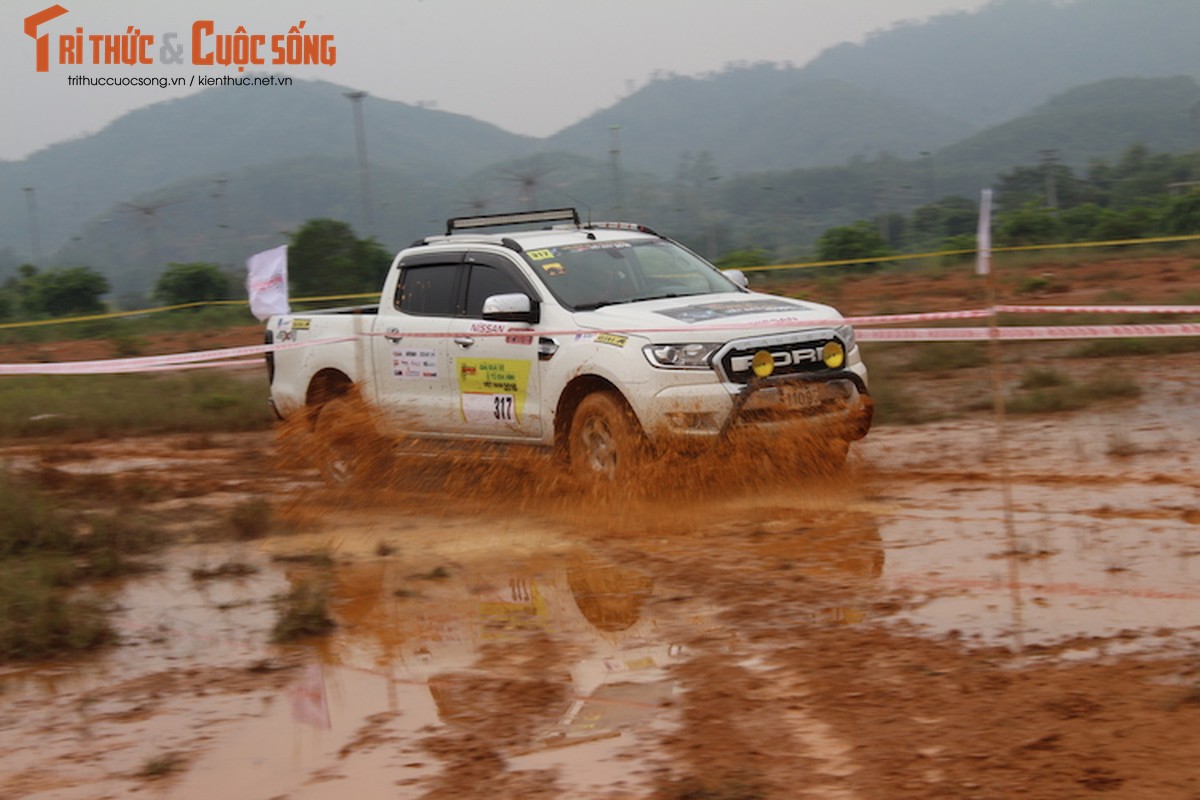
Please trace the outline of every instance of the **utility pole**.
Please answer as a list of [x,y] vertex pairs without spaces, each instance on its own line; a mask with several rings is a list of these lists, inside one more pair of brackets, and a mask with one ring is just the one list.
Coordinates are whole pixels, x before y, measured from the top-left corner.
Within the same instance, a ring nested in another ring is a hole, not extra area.
[[226,194],[226,186],[229,179],[223,176],[213,180],[217,187],[212,196],[217,202],[217,221],[216,226],[218,230],[216,238],[217,265],[224,265],[224,257],[229,249],[228,245],[229,231]]
[[31,254],[34,266],[40,269],[43,265],[41,252],[40,235],[38,224],[35,191],[33,186],[27,186],[22,188],[26,196],[29,221]]
[[937,203],[936,175],[934,157],[932,151],[921,151],[919,154],[927,160],[929,188],[929,204],[933,205]]
[[344,96],[351,100],[354,111],[358,168],[360,183],[361,200],[363,208],[363,220],[368,238],[374,235],[374,220],[369,182],[365,135],[361,102],[368,93],[364,91],[344,92]]
[[1058,160],[1059,151],[1055,149],[1046,149],[1041,151],[1041,164],[1043,169],[1046,203],[1047,207],[1053,210],[1058,210],[1058,204],[1056,190],[1056,172],[1055,168]]
[[620,170],[620,162],[619,125],[612,125],[609,127],[610,133],[610,162],[613,190],[613,211],[615,219],[620,219],[623,203]]

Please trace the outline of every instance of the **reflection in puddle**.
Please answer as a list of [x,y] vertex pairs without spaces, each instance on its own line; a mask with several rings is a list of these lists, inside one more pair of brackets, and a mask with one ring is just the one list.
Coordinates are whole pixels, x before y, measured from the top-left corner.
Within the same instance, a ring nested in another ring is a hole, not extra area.
[[[1074,638],[1123,637],[1126,642],[1106,643],[1107,650],[1138,649],[1137,634],[1200,637],[1200,561],[1188,554],[1196,547],[1198,529],[1185,511],[1195,505],[1193,488],[1165,483],[1094,488],[1073,486],[1068,496],[1053,487],[1024,484],[1014,487],[1018,500],[1013,517],[1019,540],[1017,563],[1024,639],[1028,644],[1046,645]],[[953,632],[994,644],[1013,631],[1014,618],[999,490],[931,485],[912,488],[883,528],[888,547],[887,585],[925,593],[926,603],[901,617],[937,633]],[[1149,636],[1143,645],[1161,646]]]
[[[486,785],[505,795],[544,793],[581,797],[609,791],[647,797],[690,699],[711,687],[682,677],[702,661],[730,661],[775,677],[772,652],[756,650],[756,630],[803,638],[804,625],[862,623],[893,588],[915,593],[925,601],[898,614],[923,629],[998,641],[1012,624],[998,491],[944,480],[906,485],[886,506],[854,497],[829,499],[829,509],[786,497],[731,505],[682,533],[623,538],[613,547],[683,565],[692,552],[741,604],[717,609],[699,586],[695,597],[657,583],[649,573],[572,544],[568,535],[520,521],[420,520],[383,511],[346,514],[333,530],[257,543],[181,548],[165,556],[165,570],[111,587],[122,646],[80,664],[6,668],[0,675],[0,796],[87,798],[120,794],[142,786],[147,763],[174,754],[183,766],[159,787],[171,798],[251,797],[470,796]],[[1197,625],[1197,527],[1187,486],[1166,484],[1073,491],[1069,508],[1051,488],[1021,485],[1016,520],[1022,543],[1020,569],[1028,642],[1044,644],[1068,637]],[[275,596],[314,576],[328,583],[337,629],[324,638],[288,647],[269,646]],[[805,716],[803,676],[789,675],[797,698],[784,717],[813,753],[850,749]],[[258,569],[248,577],[193,580],[192,569],[211,569],[232,560]],[[783,604],[773,595],[755,596],[748,574],[802,587]],[[290,549],[336,554],[336,567],[272,559]]]
[[[271,598],[322,568],[270,561],[261,551],[238,555],[260,571],[249,579],[193,580],[191,571],[229,557],[218,549],[184,548],[169,555],[166,570],[112,588],[123,645],[89,662],[59,670],[10,670],[0,676],[5,705],[0,730],[45,730],[36,745],[8,738],[0,748],[0,796],[92,797],[138,784],[147,764],[168,754],[184,766],[168,782],[171,798],[206,798],[233,790],[240,797],[343,798],[347,790],[376,793],[407,786],[415,793],[469,794],[481,785],[554,787],[569,794],[637,785],[635,743],[669,726],[678,683],[667,671],[687,654],[662,636],[659,616],[646,610],[656,590],[648,575],[600,560],[589,553],[556,547],[524,557],[480,548],[445,560],[439,551],[345,563],[324,570],[338,627],[332,636],[283,649],[267,645],[274,614]],[[670,628],[711,625],[707,611],[674,603]]]

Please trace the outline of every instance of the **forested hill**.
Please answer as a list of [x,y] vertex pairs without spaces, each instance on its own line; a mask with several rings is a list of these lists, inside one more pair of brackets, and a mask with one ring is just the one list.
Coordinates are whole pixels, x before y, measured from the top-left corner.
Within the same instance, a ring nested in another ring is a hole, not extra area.
[[[310,157],[352,157],[355,153],[353,109],[343,94],[349,88],[319,81],[296,81],[290,86],[267,91],[215,88],[132,111],[95,134],[49,146],[18,162],[0,162],[0,187],[36,186],[43,241],[49,253],[76,233],[86,221],[123,203],[178,181],[205,176],[234,178],[244,169],[273,162]],[[521,156],[533,149],[537,140],[519,136],[474,118],[367,96],[362,102],[371,160],[379,165],[397,167],[433,183],[452,181],[493,162]],[[0,194],[0,246],[17,241],[27,253],[26,200],[18,190]]]
[[1156,152],[1180,153],[1200,150],[1200,84],[1190,77],[1167,78],[1123,78],[1107,80],[1069,90],[1017,118],[998,125],[937,152],[938,161],[946,168],[988,168],[989,173],[1012,165],[1030,163],[1039,152],[1052,150],[1060,161],[1080,168],[1097,159],[1112,159],[1115,154],[1132,145],[1141,144]]
[[[978,11],[943,14],[923,23],[903,24],[870,36],[863,44],[836,45],[802,68],[770,64],[742,65],[698,78],[662,74],[628,97],[549,138],[550,146],[601,155],[609,150],[612,127],[617,125],[624,164],[671,176],[684,150],[709,152],[722,173],[838,164],[887,152],[902,159],[933,151],[991,127],[1027,115],[1051,98],[1073,88],[1115,78],[1200,77],[1200,2],[1196,0],[1073,0],[996,0]],[[1094,109],[1124,131],[1145,101],[1132,94],[1130,104]],[[1094,103],[1114,102],[1106,87],[1091,96]],[[1048,136],[1031,149],[1051,147]],[[1069,101],[1084,105],[1090,98],[1082,95]],[[1084,139],[1099,131],[1076,131]]]
[[[710,229],[702,218],[713,194],[742,176],[756,189],[802,183],[807,231],[879,209],[885,177],[905,191],[974,193],[1003,170],[1033,163],[1048,149],[1064,164],[1080,166],[1095,158],[1114,159],[1134,144],[1176,154],[1200,149],[1200,50],[1192,40],[1200,28],[1200,0],[995,0],[977,12],[949,14],[879,32],[861,44],[836,46],[806,65],[738,64],[705,76],[659,75],[629,96],[544,140],[521,136],[468,117],[369,96],[362,103],[373,181],[374,235],[391,248],[447,216],[470,209],[502,210],[547,201],[665,216],[681,228]],[[299,81],[270,93],[218,88],[133,111],[94,135],[51,145],[20,162],[0,162],[0,280],[32,258],[34,236],[23,187],[35,187],[43,264],[95,264],[144,287],[166,261],[212,258],[234,263],[236,254],[318,215],[361,223],[362,213],[355,158],[355,130],[347,86]],[[615,143],[620,149],[622,199],[607,162]],[[879,164],[899,164],[891,178]],[[687,187],[693,203],[678,200]]]
[[637,93],[547,139],[550,148],[603,155],[610,147],[611,127],[617,125],[623,164],[664,176],[672,173],[684,152],[710,151],[722,170],[737,172],[828,165],[885,151],[904,153],[931,149],[963,138],[976,129],[948,116],[873,90],[865,90],[841,79],[811,79],[803,70],[763,64],[734,68],[703,78],[673,76],[657,79]]
[[995,0],[976,13],[960,12],[939,16],[923,23],[906,24],[872,35],[862,45],[844,44],[830,49],[804,67],[807,76],[835,78],[923,106],[979,127],[996,124],[1025,113],[1048,98],[1076,86],[1118,77],[1200,76],[1200,3],[1195,0],[1076,0],[1067,3],[1047,0]]

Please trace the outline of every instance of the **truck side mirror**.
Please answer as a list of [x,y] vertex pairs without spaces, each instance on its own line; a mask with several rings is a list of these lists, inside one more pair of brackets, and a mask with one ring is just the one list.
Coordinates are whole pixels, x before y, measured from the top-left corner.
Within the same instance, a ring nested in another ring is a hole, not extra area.
[[522,293],[510,293],[489,296],[485,299],[482,309],[483,319],[491,321],[518,322],[534,324],[540,321],[540,306],[527,295]]
[[722,270],[722,274],[740,288],[745,289],[749,289],[749,281],[745,273],[737,269]]

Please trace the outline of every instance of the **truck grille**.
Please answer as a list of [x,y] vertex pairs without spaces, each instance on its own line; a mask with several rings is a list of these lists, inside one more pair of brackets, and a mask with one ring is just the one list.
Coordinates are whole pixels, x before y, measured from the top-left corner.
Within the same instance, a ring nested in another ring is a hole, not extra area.
[[828,369],[822,359],[822,348],[828,343],[837,339],[832,330],[818,330],[748,339],[736,340],[727,344],[718,354],[714,361],[725,380],[734,383],[745,384],[756,378],[751,364],[757,354],[763,351],[771,355],[774,366],[772,376],[779,376],[810,373]]

